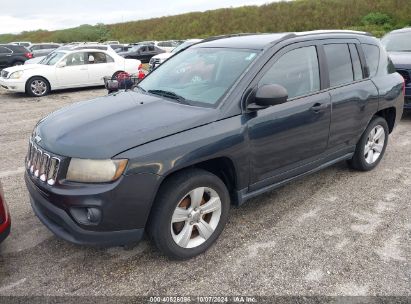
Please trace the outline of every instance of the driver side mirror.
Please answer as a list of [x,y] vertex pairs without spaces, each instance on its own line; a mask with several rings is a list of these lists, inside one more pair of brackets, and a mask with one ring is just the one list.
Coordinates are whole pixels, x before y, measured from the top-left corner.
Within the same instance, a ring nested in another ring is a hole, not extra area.
[[276,84],[267,84],[257,88],[255,95],[252,101],[248,106],[249,109],[254,110],[264,108],[275,105],[281,104],[286,102],[288,98],[288,94],[287,90],[283,86]]
[[57,64],[57,68],[62,68],[67,66],[67,63],[64,61],[62,61]]

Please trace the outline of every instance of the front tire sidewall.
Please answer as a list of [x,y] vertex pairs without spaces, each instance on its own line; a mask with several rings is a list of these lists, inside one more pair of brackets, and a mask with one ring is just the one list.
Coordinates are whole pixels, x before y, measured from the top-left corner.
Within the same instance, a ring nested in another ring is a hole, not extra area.
[[[386,148],[388,143],[389,131],[387,123],[384,118],[379,117],[372,120],[367,128],[364,132],[357,146],[357,149],[355,157],[358,158],[354,161],[358,161],[359,169],[364,171],[368,171],[373,169],[377,166],[384,156]],[[368,136],[373,128],[379,125],[384,129],[385,135],[385,140],[383,148],[381,153],[378,159],[374,163],[370,164],[366,162],[364,154],[364,150],[368,139]]]
[[[207,250],[216,240],[223,230],[228,218],[230,204],[230,200],[228,192],[223,182],[216,176],[207,172],[207,173],[190,177],[179,186],[173,189],[168,189],[162,193],[158,201],[161,205],[160,211],[154,223],[151,223],[157,227],[152,229],[158,231],[153,234],[154,240],[159,249],[164,252],[167,256],[177,259],[187,259],[200,254]],[[176,244],[171,234],[170,228],[171,226],[171,218],[178,203],[189,192],[198,187],[208,187],[214,189],[219,195],[221,202],[221,213],[219,222],[214,232],[205,242],[198,246],[193,248],[183,248]]]
[[[34,97],[42,97],[47,95],[50,91],[50,86],[48,82],[45,78],[41,77],[32,77],[34,78],[30,78],[26,83],[26,92],[29,96]],[[31,87],[32,82],[36,81],[37,80],[43,81],[46,85],[46,89],[45,91],[42,95],[38,95],[32,92]]]

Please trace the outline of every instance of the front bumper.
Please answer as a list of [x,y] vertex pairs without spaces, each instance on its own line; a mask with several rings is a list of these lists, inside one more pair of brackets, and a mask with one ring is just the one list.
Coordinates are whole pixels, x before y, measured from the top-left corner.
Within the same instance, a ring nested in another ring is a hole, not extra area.
[[10,79],[0,78],[0,87],[7,90],[11,92],[17,92],[24,93],[25,91],[25,82],[24,82],[20,80]]
[[[151,182],[156,181],[156,176],[149,174],[139,174],[128,176],[123,176],[118,184],[107,188],[107,191],[101,191],[101,185],[87,185],[88,189],[79,189],[73,186],[70,190],[66,185],[62,191],[58,186],[52,187],[45,186],[41,187],[33,177],[26,172],[25,177],[26,184],[29,191],[31,204],[36,215],[46,227],[59,237],[69,242],[82,245],[109,246],[118,246],[137,243],[142,239],[147,219],[151,208],[152,198],[148,185],[141,184],[143,196],[136,192],[135,183],[144,180]],[[97,225],[88,226],[77,222],[70,212],[71,208],[87,207],[98,206],[102,212],[102,221]],[[135,194],[125,193],[124,186]]]

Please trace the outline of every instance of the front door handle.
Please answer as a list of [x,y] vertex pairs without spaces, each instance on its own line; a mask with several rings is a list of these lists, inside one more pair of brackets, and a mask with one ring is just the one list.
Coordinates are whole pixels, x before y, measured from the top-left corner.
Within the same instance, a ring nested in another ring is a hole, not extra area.
[[311,108],[311,110],[317,113],[322,111],[328,108],[328,104],[324,103],[323,104],[319,103],[315,103]]

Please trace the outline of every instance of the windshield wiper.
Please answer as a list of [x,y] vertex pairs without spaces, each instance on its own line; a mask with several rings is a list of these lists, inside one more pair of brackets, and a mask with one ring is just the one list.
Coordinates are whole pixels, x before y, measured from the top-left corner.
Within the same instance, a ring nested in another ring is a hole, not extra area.
[[178,102],[186,104],[189,104],[187,100],[183,97],[175,93],[175,92],[163,90],[148,90],[149,93],[165,97],[177,100]]
[[136,85],[136,89],[137,88],[143,92],[145,92],[147,91],[140,86],[141,85]]

